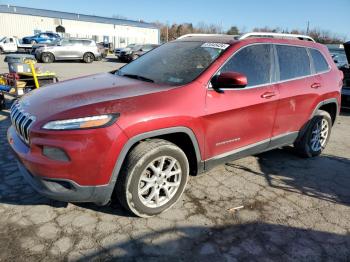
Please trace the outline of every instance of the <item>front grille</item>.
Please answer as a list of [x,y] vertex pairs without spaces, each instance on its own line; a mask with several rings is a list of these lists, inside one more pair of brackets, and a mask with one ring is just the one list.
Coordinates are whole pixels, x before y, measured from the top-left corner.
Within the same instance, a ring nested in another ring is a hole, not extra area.
[[14,102],[11,108],[11,116],[10,114],[12,124],[15,128],[17,133],[20,137],[25,143],[29,144],[29,137],[30,129],[33,124],[35,120],[35,117],[30,115],[23,110],[18,102]]

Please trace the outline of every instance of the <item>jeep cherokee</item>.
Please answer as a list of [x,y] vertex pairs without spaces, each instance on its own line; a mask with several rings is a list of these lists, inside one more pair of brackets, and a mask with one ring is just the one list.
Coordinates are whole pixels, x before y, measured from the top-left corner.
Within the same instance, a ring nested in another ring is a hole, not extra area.
[[93,202],[100,205],[105,205],[115,198],[127,209],[138,216],[145,217],[158,214],[173,206],[183,193],[189,176],[206,171],[215,165],[279,147],[294,144],[295,150],[305,157],[313,157],[320,154],[328,142],[333,124],[340,108],[340,93],[343,75],[337,68],[325,46],[299,37],[252,36],[236,40],[229,36],[195,36],[191,35],[163,45],[114,72],[94,75],[61,82],[29,93],[14,103],[11,109],[12,124],[8,131],[8,140],[19,161],[19,168],[29,183],[40,193],[50,198],[68,202]]

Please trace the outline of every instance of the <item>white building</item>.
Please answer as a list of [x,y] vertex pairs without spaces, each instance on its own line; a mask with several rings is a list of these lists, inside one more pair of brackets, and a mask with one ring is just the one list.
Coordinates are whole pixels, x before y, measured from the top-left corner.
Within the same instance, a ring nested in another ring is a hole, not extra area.
[[26,36],[30,36],[36,33],[48,31],[55,32],[59,32],[65,37],[91,38],[98,42],[111,42],[116,47],[122,47],[132,43],[142,43],[158,44],[160,37],[160,31],[154,24],[128,20],[119,19],[96,16],[79,14],[23,7],[4,5],[0,5],[0,36],[15,36],[19,38]]

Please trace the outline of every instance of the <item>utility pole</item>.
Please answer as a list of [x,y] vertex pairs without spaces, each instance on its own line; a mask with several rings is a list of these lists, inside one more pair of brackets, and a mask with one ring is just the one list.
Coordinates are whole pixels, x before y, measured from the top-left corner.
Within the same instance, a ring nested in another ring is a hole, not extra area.
[[306,33],[308,36],[309,32],[310,21],[307,21],[307,28]]

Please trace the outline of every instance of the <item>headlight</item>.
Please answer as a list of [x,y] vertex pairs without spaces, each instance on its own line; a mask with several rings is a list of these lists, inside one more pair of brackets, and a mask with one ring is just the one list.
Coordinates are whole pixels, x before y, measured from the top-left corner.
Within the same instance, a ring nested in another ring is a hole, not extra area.
[[83,129],[96,128],[108,126],[115,122],[115,121],[119,115],[119,114],[112,114],[110,115],[103,115],[86,117],[74,119],[60,120],[52,121],[45,124],[42,128],[48,130],[68,130]]

